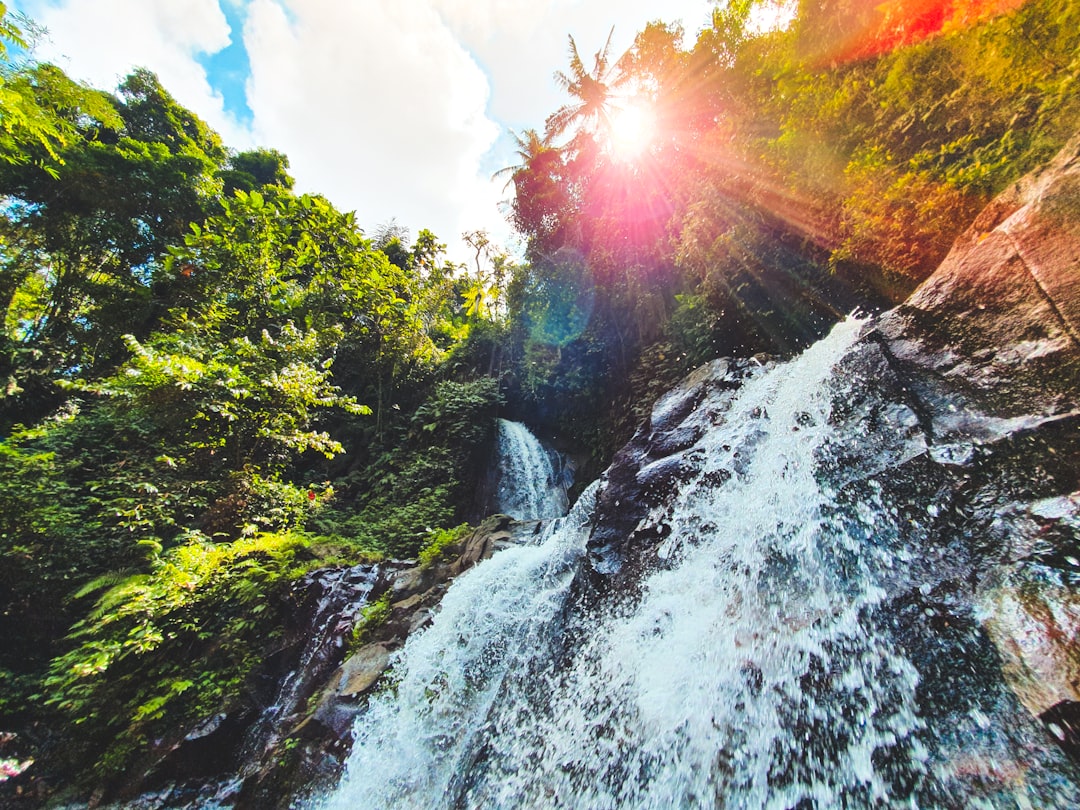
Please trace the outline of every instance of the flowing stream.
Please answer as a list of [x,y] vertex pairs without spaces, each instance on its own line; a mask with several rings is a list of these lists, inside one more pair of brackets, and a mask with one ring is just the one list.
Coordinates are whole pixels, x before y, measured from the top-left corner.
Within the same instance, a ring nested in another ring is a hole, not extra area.
[[[920,718],[916,696],[920,677],[914,665],[872,618],[884,594],[877,573],[893,565],[898,552],[888,542],[868,543],[867,537],[896,538],[898,518],[873,502],[839,507],[820,472],[830,461],[831,371],[857,336],[862,323],[848,320],[797,359],[759,372],[723,403],[697,409],[708,428],[697,468],[673,501],[655,507],[642,521],[664,537],[659,562],[634,591],[590,606],[581,583],[598,483],[587,489],[566,517],[550,522],[540,543],[502,551],[453,582],[431,627],[410,639],[393,664],[392,685],[376,696],[356,726],[357,741],[340,785],[318,805],[328,810],[396,808],[779,808],[962,806],[1031,807],[1024,785],[969,802],[948,792],[957,765]],[[1067,785],[1041,794],[1045,806],[1068,806]]]
[[567,498],[560,471],[556,469],[556,456],[542,446],[538,439],[521,423],[499,419],[497,426],[497,446],[495,510],[519,520],[551,519],[565,515],[567,510]]

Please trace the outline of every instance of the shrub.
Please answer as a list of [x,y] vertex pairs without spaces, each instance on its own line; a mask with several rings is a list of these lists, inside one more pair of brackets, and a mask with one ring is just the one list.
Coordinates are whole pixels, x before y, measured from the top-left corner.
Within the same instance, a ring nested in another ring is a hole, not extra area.
[[165,553],[151,573],[100,577],[79,590],[78,598],[101,592],[94,609],[71,629],[71,649],[53,660],[45,685],[46,703],[66,719],[73,746],[67,753],[77,766],[93,763],[94,779],[116,777],[129,768],[138,753],[210,716],[233,709],[241,701],[246,681],[280,636],[282,623],[277,611],[291,582],[312,567],[303,559],[310,540],[299,534],[264,534],[218,545],[193,532],[186,542]]

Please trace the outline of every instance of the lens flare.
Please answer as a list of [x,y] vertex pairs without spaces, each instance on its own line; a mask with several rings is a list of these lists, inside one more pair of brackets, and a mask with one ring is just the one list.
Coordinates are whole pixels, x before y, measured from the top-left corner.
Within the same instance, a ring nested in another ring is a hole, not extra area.
[[613,155],[621,160],[628,161],[636,159],[651,146],[655,130],[655,120],[652,110],[641,104],[632,103],[616,111],[611,118],[610,144]]

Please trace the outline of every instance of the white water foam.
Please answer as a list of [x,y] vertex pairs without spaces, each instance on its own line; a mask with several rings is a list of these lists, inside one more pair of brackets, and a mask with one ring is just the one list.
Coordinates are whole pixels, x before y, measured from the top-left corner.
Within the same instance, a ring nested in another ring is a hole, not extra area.
[[486,717],[501,695],[507,677],[544,659],[566,597],[584,553],[591,505],[595,501],[596,483],[583,494],[569,516],[551,522],[539,544],[506,549],[457,579],[444,598],[430,629],[411,638],[394,662],[393,687],[373,698],[369,710],[357,724],[357,738],[340,788],[324,807],[328,809],[441,806],[460,789],[463,768],[487,731]]

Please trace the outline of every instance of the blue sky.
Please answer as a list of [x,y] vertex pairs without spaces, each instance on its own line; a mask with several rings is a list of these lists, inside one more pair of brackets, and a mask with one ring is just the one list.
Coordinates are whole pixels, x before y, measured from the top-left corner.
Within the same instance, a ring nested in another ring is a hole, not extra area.
[[551,74],[567,65],[567,34],[573,34],[587,62],[614,25],[613,52],[620,53],[650,20],[682,21],[689,40],[707,23],[713,4],[707,0],[336,0],[18,0],[9,4],[48,28],[48,38],[38,46],[37,58],[56,62],[75,77],[109,91],[136,65],[154,70],[172,95],[208,121],[232,148],[273,147],[288,154],[299,191],[323,193],[340,208],[354,211],[367,231],[393,218],[413,232],[428,227],[450,246],[455,259],[466,258],[458,237],[464,231],[484,227],[501,243],[512,239],[498,202],[506,196],[492,172],[515,161],[509,129],[541,128],[546,115],[563,102]]
[[245,85],[251,73],[251,68],[242,37],[235,34],[243,30],[245,14],[242,4],[227,2],[220,6],[230,29],[231,42],[217,52],[197,54],[195,58],[201,67],[206,71],[211,87],[222,95],[224,111],[235,118],[241,125],[249,127],[254,123],[254,113],[248,105]]

